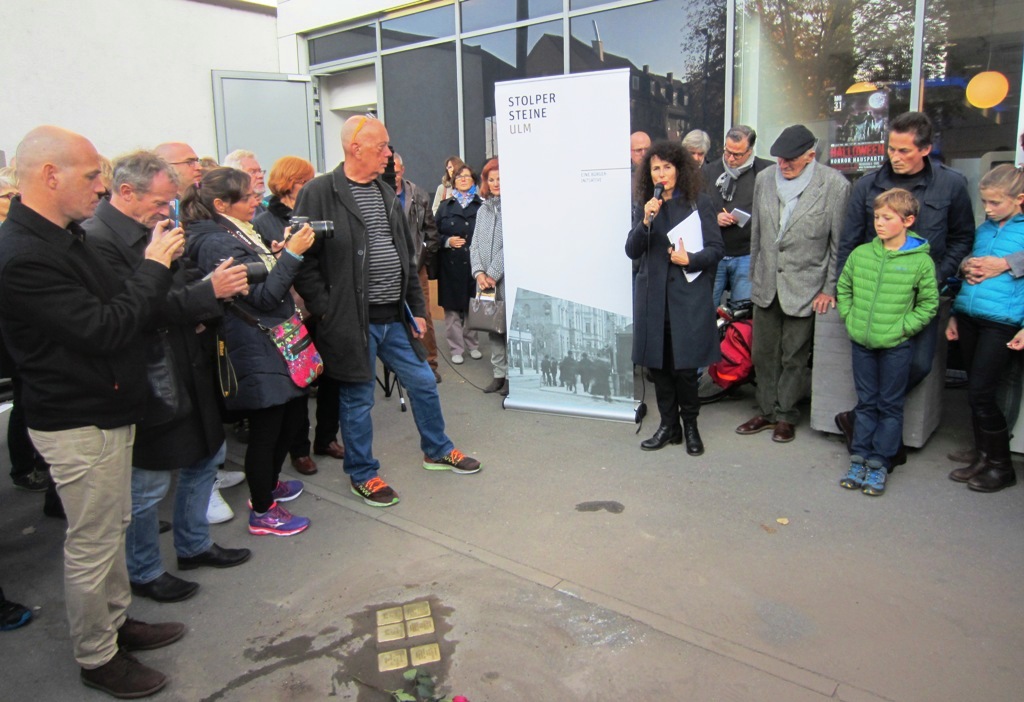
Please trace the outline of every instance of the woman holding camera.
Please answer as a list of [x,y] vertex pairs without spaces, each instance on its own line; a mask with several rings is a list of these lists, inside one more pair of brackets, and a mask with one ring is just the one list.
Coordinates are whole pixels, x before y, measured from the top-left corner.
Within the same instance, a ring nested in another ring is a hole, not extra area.
[[[710,198],[702,192],[700,173],[695,162],[678,142],[658,141],[649,148],[634,177],[634,201],[643,205],[635,208],[632,230],[628,233],[625,249],[629,258],[640,261],[634,289],[633,364],[647,367],[652,375],[661,422],[654,435],[641,443],[642,450],[658,450],[669,444],[685,443],[689,455],[701,455],[705,449],[696,424],[700,408],[696,369],[710,365],[720,357],[712,292],[717,263],[723,257],[724,245]],[[688,251],[680,237],[669,240],[669,233],[696,211],[702,241],[691,243]],[[691,281],[687,275],[698,274]]]
[[309,519],[292,515],[280,504],[298,497],[304,487],[301,481],[279,481],[280,470],[297,427],[306,416],[306,392],[293,383],[285,363],[276,346],[255,322],[270,328],[286,320],[296,312],[289,290],[302,262],[302,254],[314,243],[314,232],[307,226],[268,247],[250,224],[257,203],[248,174],[232,168],[217,168],[205,173],[199,186],[189,186],[180,205],[187,235],[186,254],[207,274],[228,258],[249,268],[249,294],[234,301],[222,321],[222,333],[238,382],[237,393],[225,400],[227,409],[244,414],[250,421],[250,437],[245,456],[245,472],[251,495],[249,529],[252,534],[294,535],[309,527]]

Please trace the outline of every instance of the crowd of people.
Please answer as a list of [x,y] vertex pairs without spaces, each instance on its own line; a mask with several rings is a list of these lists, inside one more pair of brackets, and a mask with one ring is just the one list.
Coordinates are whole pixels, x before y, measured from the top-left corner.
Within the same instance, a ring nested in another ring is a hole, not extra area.
[[[430,281],[435,279],[451,363],[482,359],[479,338],[466,317],[475,296],[506,299],[499,159],[489,159],[478,172],[456,156],[449,157],[434,196],[408,179],[384,123],[369,115],[347,119],[340,135],[346,160],[321,176],[304,158],[283,157],[265,174],[254,152],[235,150],[219,165],[201,160],[190,145],[175,141],[116,157],[107,171],[89,139],[55,126],[34,128],[17,148],[15,168],[0,169],[0,360],[15,392],[9,431],[13,483],[20,489],[46,492],[45,513],[68,521],[64,558],[66,608],[82,683],[118,697],[143,697],[164,688],[168,679],[130,653],[172,644],[186,634],[182,623],[147,624],[127,617],[132,595],[173,603],[194,596],[200,586],[162,568],[159,533],[170,528],[179,569],[240,567],[253,553],[213,542],[209,525],[234,517],[219,491],[244,481],[249,491],[248,533],[291,537],[310,528],[311,520],[285,507],[305,491],[302,480],[281,479],[286,458],[301,476],[317,473],[316,455],[342,460],[352,493],[370,507],[388,508],[400,500],[374,455],[372,415],[378,358],[405,388],[419,435],[423,469],[466,475],[481,471],[481,462],[459,450],[447,433],[439,395],[438,346],[430,316]],[[851,452],[840,486],[882,496],[891,470],[907,458],[901,441],[905,395],[930,372],[938,338],[940,293],[952,277],[963,280],[944,334],[960,344],[967,370],[975,445],[950,478],[987,493],[1017,482],[1009,455],[1009,414],[998,395],[1011,354],[1024,348],[1024,171],[1000,165],[982,178],[980,192],[987,220],[976,230],[965,178],[931,156],[933,130],[926,115],[911,112],[892,120],[886,164],[853,184],[817,160],[817,139],[804,125],[789,125],[769,147],[775,162],[754,156],[756,130],[743,124],[726,131],[720,159],[709,159],[711,137],[696,129],[677,142],[631,134],[633,220],[624,245],[633,266],[633,362],[653,380],[660,420],[643,451],[684,443],[688,455],[702,455],[698,375],[721,356],[715,309],[725,300],[753,305],[758,414],[735,429],[744,436],[770,430],[775,443],[794,441],[807,375],[815,317],[837,308],[850,336],[857,406],[835,417]],[[541,361],[542,384],[610,400],[608,362],[571,351]],[[304,322],[317,353],[316,427],[310,442],[310,384],[297,380],[272,331]],[[490,331],[492,381],[482,392],[508,395],[507,335]],[[247,434],[243,472],[225,470],[225,423]],[[32,614],[0,594],[0,629],[22,626]],[[176,470],[172,523],[157,519]]]
[[[933,126],[924,113],[909,112],[893,118],[887,138],[887,159],[881,168],[863,175],[855,184],[817,161],[818,140],[804,124],[786,127],[769,149],[775,163],[754,156],[755,130],[738,124],[726,132],[721,161],[705,162],[710,140],[699,129],[686,135],[680,145],[632,133],[630,143],[634,174],[634,223],[626,239],[626,253],[634,262],[634,364],[645,367],[654,385],[661,422],[653,436],[640,444],[645,451],[685,442],[688,454],[699,455],[705,450],[698,429],[698,371],[720,358],[714,311],[722,303],[753,306],[752,361],[757,380],[758,413],[735,429],[742,436],[771,430],[775,443],[793,442],[800,416],[798,405],[805,398],[815,318],[837,308],[850,338],[857,406],[834,417],[850,451],[850,464],[839,484],[875,497],[884,494],[892,469],[908,460],[902,440],[905,397],[931,372],[941,323],[940,292],[954,299],[944,336],[959,343],[967,373],[975,446],[950,458],[968,463],[948,476],[979,492],[995,492],[1017,483],[1010,456],[1010,428],[1019,411],[1020,391],[1000,392],[1006,384],[1020,384],[1005,373],[1013,352],[1024,348],[1024,168],[1002,164],[981,178],[980,195],[987,220],[976,230],[966,178],[933,156]],[[670,235],[690,215],[698,217],[700,236],[687,241]]]

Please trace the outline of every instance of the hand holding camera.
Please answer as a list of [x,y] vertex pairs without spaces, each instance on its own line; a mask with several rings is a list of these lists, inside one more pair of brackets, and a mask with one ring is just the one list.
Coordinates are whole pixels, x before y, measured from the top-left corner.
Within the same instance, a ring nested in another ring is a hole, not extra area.
[[313,244],[316,238],[315,232],[312,226],[307,222],[306,223],[292,224],[286,232],[284,244],[284,248],[293,254],[297,255],[301,255],[307,251]]
[[228,258],[206,277],[212,282],[216,299],[225,300],[248,293],[249,289],[247,265],[235,264],[233,258]]
[[180,227],[174,227],[172,220],[163,220],[156,225],[153,231],[150,242],[145,251],[145,258],[159,263],[164,266],[169,268],[172,261],[183,254],[185,241],[184,230]]

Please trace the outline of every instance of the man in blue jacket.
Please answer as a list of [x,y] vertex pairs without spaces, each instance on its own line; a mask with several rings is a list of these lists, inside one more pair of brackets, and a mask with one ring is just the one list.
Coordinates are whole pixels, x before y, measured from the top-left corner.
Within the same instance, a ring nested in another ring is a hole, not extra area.
[[[838,271],[841,272],[847,258],[856,247],[874,238],[872,202],[877,195],[892,188],[902,188],[911,192],[920,204],[920,212],[915,225],[915,233],[929,242],[940,291],[945,280],[956,275],[961,262],[971,251],[975,229],[974,215],[965,176],[929,157],[932,148],[933,132],[931,120],[922,112],[907,112],[892,120],[888,137],[888,160],[877,170],[867,174],[857,181],[851,194],[838,252]],[[924,330],[911,339],[912,357],[908,387],[908,393],[930,373],[936,349],[939,317],[937,315]],[[834,421],[846,438],[848,446],[852,439],[853,411],[837,414]]]

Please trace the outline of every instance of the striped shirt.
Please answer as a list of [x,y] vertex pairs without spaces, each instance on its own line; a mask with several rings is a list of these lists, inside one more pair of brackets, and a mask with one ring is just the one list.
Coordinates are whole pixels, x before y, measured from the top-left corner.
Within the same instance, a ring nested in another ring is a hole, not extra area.
[[392,304],[400,301],[402,280],[402,264],[393,240],[382,195],[376,180],[363,184],[348,180],[350,188],[365,222],[368,240],[369,274],[367,284],[368,300],[370,305]]

